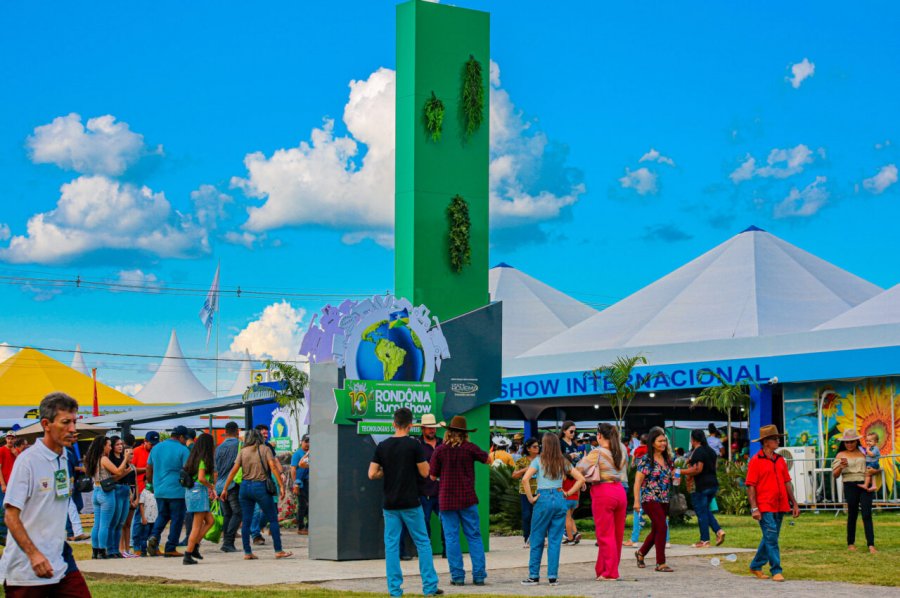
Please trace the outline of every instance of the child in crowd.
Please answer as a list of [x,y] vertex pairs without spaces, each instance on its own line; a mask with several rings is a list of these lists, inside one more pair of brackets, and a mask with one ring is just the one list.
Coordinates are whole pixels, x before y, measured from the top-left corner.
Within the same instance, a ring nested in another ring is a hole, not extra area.
[[869,492],[875,492],[877,488],[874,481],[874,475],[868,471],[873,470],[880,470],[880,462],[881,454],[878,446],[880,438],[876,432],[871,432],[866,435],[866,449],[860,448],[866,456],[865,464],[866,468],[865,482],[859,486]]
[[140,519],[140,524],[136,526],[132,535],[132,545],[136,553],[143,557],[147,555],[147,541],[157,517],[157,506],[154,494],[148,484],[141,493],[138,500],[138,515]]

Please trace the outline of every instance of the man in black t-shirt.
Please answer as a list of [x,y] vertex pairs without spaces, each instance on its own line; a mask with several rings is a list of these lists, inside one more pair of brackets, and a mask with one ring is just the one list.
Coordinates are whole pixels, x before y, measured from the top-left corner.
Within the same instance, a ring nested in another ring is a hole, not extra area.
[[413,412],[403,407],[394,412],[393,426],[396,433],[377,446],[368,471],[369,480],[384,479],[384,497],[383,508],[385,553],[388,590],[391,596],[401,596],[403,579],[399,556],[399,544],[404,524],[415,544],[419,555],[419,568],[425,597],[443,594],[443,590],[437,589],[438,577],[433,565],[431,543],[426,531],[424,515],[419,499],[418,480],[429,475],[429,466],[421,444],[409,436]]
[[717,454],[708,444],[706,436],[703,430],[693,430],[691,434],[691,441],[692,451],[689,462],[689,467],[682,470],[682,474],[693,476],[695,488],[692,494],[692,502],[697,518],[700,529],[700,541],[692,546],[700,548],[709,547],[710,543],[709,527],[716,535],[716,546],[721,545],[725,538],[725,532],[720,526],[710,508],[711,503],[718,491],[718,482],[716,474]]

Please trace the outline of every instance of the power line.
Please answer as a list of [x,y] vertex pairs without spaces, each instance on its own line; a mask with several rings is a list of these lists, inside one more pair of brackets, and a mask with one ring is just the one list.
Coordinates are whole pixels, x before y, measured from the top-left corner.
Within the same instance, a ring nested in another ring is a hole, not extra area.
[[[82,355],[95,355],[119,357],[130,357],[154,359],[171,359],[204,361],[219,362],[229,362],[244,363],[247,359],[239,359],[215,357],[190,357],[186,356],[176,357],[165,355],[142,354],[132,353],[123,353],[81,350]],[[75,353],[75,349],[66,349],[7,344],[3,343],[5,347],[20,349],[32,349],[44,352]],[[283,363],[308,363],[308,360],[277,360]]]

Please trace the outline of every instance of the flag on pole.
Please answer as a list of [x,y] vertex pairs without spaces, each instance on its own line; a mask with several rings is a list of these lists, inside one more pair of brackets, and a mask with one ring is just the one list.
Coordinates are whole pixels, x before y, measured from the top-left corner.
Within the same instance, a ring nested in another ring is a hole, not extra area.
[[93,383],[93,402],[92,415],[96,417],[100,415],[99,410],[98,398],[97,379],[97,368],[91,368]]
[[215,314],[218,310],[219,280],[219,264],[217,267],[212,283],[203,306],[199,313],[200,319],[207,330],[206,344],[208,344],[214,322]]

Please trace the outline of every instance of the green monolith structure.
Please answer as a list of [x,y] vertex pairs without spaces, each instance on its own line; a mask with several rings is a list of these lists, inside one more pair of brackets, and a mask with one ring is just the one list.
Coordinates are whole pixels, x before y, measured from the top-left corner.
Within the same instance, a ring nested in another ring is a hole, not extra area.
[[[397,6],[396,167],[395,228],[395,291],[397,296],[408,298],[415,305],[425,305],[443,322],[489,304],[488,279],[489,194],[488,185],[489,157],[489,122],[490,22],[488,13],[416,0]],[[458,272],[451,266],[449,205],[455,196],[461,196],[467,203],[471,225],[469,239],[471,261]],[[480,125],[472,131],[463,102],[467,65],[471,58],[480,64],[483,102]],[[484,543],[488,547],[489,471],[478,465],[476,482]],[[484,405],[465,413],[469,426],[479,430],[471,439],[482,448],[489,444],[489,405]],[[444,106],[443,122],[439,140],[427,128],[425,105],[433,94]],[[466,351],[465,347],[450,347],[450,351]]]

